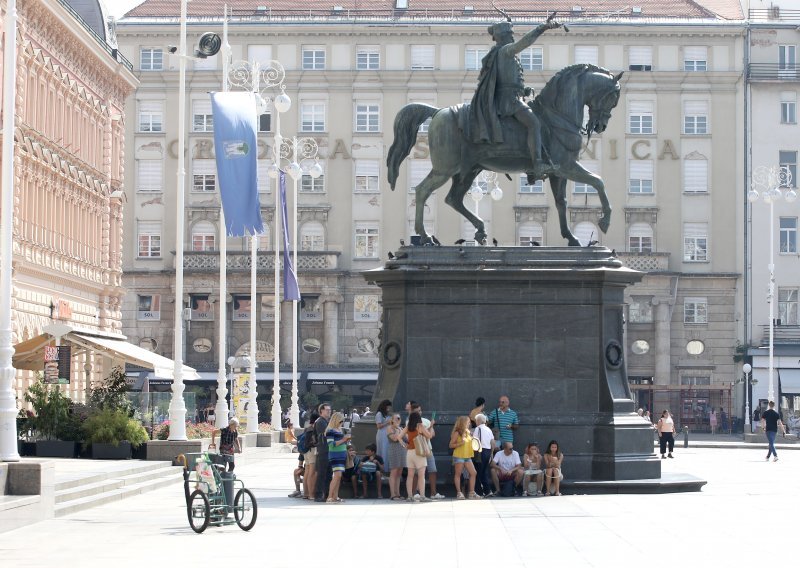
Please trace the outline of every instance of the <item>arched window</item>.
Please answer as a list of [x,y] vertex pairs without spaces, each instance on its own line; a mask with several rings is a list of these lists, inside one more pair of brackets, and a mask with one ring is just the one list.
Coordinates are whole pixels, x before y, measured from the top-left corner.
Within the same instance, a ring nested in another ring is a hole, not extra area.
[[518,234],[518,242],[519,246],[536,246],[533,244],[542,245],[543,243],[543,228],[540,223],[532,221],[527,221],[519,225]]
[[651,253],[653,250],[653,228],[647,223],[634,223],[629,227],[628,252],[645,253]]
[[321,251],[325,249],[325,237],[324,228],[322,224],[316,221],[310,221],[305,223],[304,223],[300,229],[299,242],[300,240],[300,250],[307,251]]
[[216,238],[217,229],[210,221],[199,221],[192,226],[192,251],[211,251],[215,250]]
[[580,222],[574,227],[573,232],[575,236],[580,242],[581,246],[588,246],[591,241],[600,241],[600,232],[596,225],[590,222]]

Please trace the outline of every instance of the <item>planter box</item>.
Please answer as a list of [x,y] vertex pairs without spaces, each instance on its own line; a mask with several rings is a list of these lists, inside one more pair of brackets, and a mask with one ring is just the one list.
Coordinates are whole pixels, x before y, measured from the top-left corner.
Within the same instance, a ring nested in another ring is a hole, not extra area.
[[36,443],[22,440],[18,440],[18,452],[20,456],[25,456],[29,457],[32,456],[36,456]]
[[36,457],[43,457],[75,458],[78,454],[78,443],[73,441],[51,441],[41,440],[36,442]]
[[257,435],[257,447],[272,447],[272,436],[271,432],[258,432]]
[[91,445],[91,453],[92,459],[107,459],[120,460],[131,459],[132,453],[132,448],[130,442],[122,441],[117,445],[106,443],[96,443]]

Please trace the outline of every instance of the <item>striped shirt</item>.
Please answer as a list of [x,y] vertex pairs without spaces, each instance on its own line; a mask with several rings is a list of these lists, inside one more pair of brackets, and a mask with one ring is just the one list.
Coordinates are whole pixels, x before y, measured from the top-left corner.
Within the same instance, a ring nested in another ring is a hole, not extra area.
[[500,442],[511,442],[513,446],[514,438],[514,433],[513,429],[509,428],[509,425],[519,425],[518,414],[510,408],[504,411],[497,408],[488,415],[488,420],[492,428],[499,428]]

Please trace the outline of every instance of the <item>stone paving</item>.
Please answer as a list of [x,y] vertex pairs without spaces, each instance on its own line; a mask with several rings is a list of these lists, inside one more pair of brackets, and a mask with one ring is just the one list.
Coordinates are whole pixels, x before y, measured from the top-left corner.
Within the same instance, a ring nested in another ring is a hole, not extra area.
[[383,501],[350,500],[340,505],[316,504],[288,498],[296,455],[260,449],[244,455],[236,472],[255,493],[260,507],[258,523],[249,534],[233,526],[209,529],[202,535],[193,534],[187,523],[182,487],[178,484],[112,504],[0,534],[0,555],[4,565],[15,568],[57,566],[104,567],[252,565],[282,568],[312,565],[404,567],[414,564],[439,568],[489,566],[501,568],[543,566],[641,566],[643,562],[690,566],[751,566],[767,561],[781,566],[797,560],[796,544],[792,541],[800,495],[797,473],[800,468],[800,451],[782,451],[778,462],[764,462],[765,448],[678,448],[674,460],[663,460],[664,471],[686,472],[708,479],[702,492],[659,495],[571,495],[562,497],[495,499],[408,504]]

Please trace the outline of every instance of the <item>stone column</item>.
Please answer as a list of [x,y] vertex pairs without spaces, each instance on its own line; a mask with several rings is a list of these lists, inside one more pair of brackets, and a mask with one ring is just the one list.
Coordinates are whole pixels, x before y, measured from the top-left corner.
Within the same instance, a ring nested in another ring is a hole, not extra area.
[[[671,312],[672,298],[654,298],[652,302],[654,306],[655,334],[655,372],[654,383],[656,387],[670,385],[671,381]],[[655,421],[662,410],[669,407],[670,401],[669,393],[664,390],[655,390],[653,398],[654,408],[650,410]],[[670,409],[674,415],[677,409]]]
[[292,335],[295,331],[293,327],[292,318],[292,301],[281,301],[280,305],[281,315],[280,357],[280,361],[286,365],[291,366],[292,360]]
[[338,314],[338,304],[343,302],[343,297],[338,294],[325,294],[318,299],[323,305],[323,364],[336,364],[339,362],[338,344],[339,333]]

